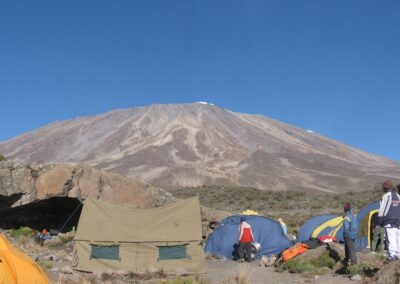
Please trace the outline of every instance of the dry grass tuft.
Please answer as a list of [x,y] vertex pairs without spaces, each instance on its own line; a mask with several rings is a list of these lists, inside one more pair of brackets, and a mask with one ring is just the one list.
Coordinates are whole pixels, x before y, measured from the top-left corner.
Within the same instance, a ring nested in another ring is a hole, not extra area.
[[249,265],[245,263],[240,263],[242,264],[239,264],[237,273],[235,277],[225,279],[221,282],[224,284],[250,284],[249,276],[250,274]]
[[238,272],[236,277],[237,281],[238,284],[249,284],[249,267],[247,264],[243,263],[240,263],[238,267]]

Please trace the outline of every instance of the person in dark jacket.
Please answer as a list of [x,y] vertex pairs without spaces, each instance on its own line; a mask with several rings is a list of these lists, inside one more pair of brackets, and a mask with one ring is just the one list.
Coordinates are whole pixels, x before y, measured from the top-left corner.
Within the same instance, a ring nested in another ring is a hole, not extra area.
[[399,228],[400,224],[400,195],[398,194],[393,181],[389,180],[384,182],[382,187],[384,192],[378,214],[380,225],[385,228],[387,238],[388,246],[388,261],[400,259],[400,232]]
[[355,241],[358,236],[358,222],[355,216],[351,212],[351,204],[347,202],[344,205],[344,209],[345,215],[343,221],[343,232],[345,247],[345,264],[350,265],[357,264],[357,258],[355,246]]

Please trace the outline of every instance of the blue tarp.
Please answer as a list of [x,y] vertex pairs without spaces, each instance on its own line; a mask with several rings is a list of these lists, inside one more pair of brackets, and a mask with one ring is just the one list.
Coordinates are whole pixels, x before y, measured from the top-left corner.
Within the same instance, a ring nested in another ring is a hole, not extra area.
[[240,217],[244,217],[249,224],[251,225],[255,241],[259,242],[261,246],[261,250],[256,254],[256,258],[260,258],[261,256],[274,254],[275,256],[293,245],[293,244],[283,232],[279,223],[262,216],[234,215],[236,216],[231,216],[225,219],[217,226],[212,234],[208,237],[204,252],[214,255],[224,256],[231,259],[233,256],[235,245],[238,244]]

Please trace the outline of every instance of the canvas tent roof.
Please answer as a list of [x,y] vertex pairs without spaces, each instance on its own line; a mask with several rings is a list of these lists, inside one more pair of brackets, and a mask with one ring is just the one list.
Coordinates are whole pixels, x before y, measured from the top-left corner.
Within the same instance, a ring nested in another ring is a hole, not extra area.
[[202,245],[202,232],[200,206],[198,196],[161,207],[146,210],[121,207],[101,200],[87,199],[82,210],[75,238],[75,246],[73,264],[73,268],[80,271],[119,270],[131,271],[137,273],[145,273],[150,269],[159,269],[167,273],[177,273],[177,271],[184,271],[188,274],[204,273],[205,260]]
[[146,210],[126,208],[99,200],[89,199],[86,200],[80,218],[75,240],[83,240],[105,242],[115,241],[116,242],[158,242],[198,240],[202,240],[200,207],[197,197],[160,207]]

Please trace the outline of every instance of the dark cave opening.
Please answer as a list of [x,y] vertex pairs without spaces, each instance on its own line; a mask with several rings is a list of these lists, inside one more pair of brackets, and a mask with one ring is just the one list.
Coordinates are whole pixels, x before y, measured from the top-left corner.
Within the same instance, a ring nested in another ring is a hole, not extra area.
[[43,228],[48,230],[53,229],[63,232],[72,231],[73,226],[77,226],[82,208],[82,204],[77,198],[55,197],[43,200],[37,201],[24,205],[12,208],[4,205],[9,203],[2,196],[0,212],[0,228],[5,229],[16,229],[22,226],[24,226],[41,231]]

